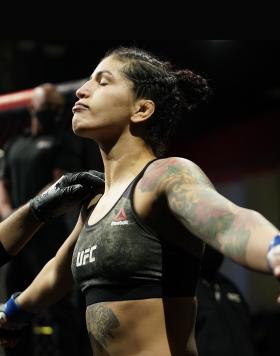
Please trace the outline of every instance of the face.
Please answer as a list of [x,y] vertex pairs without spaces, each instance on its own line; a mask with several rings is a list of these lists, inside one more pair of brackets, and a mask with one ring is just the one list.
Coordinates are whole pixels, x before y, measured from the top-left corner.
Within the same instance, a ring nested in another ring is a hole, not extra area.
[[129,125],[130,119],[133,113],[134,107],[134,98],[132,90],[132,83],[124,77],[120,70],[124,64],[111,57],[108,57],[101,61],[94,71],[90,79],[78,90],[76,94],[79,99],[73,108],[74,115],[72,122],[73,130],[77,135],[98,140],[107,140],[114,139],[115,135],[120,135]]

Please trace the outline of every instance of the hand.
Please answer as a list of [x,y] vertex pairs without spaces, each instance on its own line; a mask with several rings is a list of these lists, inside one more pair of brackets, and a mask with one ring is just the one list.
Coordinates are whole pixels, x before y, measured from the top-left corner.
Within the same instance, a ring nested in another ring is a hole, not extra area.
[[89,172],[67,173],[45,191],[30,200],[30,207],[34,216],[40,221],[46,221],[50,219],[64,214],[82,202],[92,194],[103,191],[104,185],[104,175],[103,173],[92,170]]
[[32,318],[32,314],[24,310],[17,304],[15,300],[19,293],[14,293],[11,297],[5,304],[0,304],[0,346],[7,348],[11,348],[15,347],[21,335],[21,333],[25,326],[27,326]]

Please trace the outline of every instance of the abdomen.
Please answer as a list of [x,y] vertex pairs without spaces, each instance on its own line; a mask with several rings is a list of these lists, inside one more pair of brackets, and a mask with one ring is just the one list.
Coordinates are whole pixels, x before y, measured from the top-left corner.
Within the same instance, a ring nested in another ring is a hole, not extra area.
[[99,356],[176,356],[197,356],[194,338],[194,327],[196,311],[196,303],[195,298],[172,298],[164,299],[156,298],[128,301],[105,302],[93,304],[87,307],[86,315],[87,327],[94,355]]

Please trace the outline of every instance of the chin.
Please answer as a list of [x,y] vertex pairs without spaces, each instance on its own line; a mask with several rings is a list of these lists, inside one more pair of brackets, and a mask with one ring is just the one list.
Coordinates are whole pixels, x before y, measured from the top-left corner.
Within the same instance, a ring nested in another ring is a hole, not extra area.
[[83,132],[86,131],[80,126],[82,125],[79,125],[73,121],[72,124],[72,131],[73,131],[75,135],[79,136],[83,136]]
[[79,128],[77,124],[73,118],[72,123],[72,129],[75,134],[78,134]]
[[88,130],[84,130],[80,127],[74,126],[72,124],[72,129],[75,135],[83,137],[87,137],[86,132]]
[[73,131],[75,135],[80,137],[92,139],[93,138],[91,134],[89,132],[88,128],[85,128],[80,125],[76,125],[72,124],[72,131]]
[[84,129],[83,126],[79,120],[74,116],[72,120],[72,128],[73,132],[77,135],[81,135],[82,132],[85,131],[85,127]]

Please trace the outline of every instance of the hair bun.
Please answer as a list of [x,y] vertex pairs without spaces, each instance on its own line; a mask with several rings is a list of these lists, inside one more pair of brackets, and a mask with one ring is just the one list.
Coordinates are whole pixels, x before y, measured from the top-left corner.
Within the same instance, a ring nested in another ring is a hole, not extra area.
[[211,91],[209,87],[206,79],[190,70],[186,69],[187,70],[179,70],[174,73],[177,81],[177,85],[180,90],[182,96],[185,98],[187,109],[190,110],[194,109],[196,106],[207,99]]

